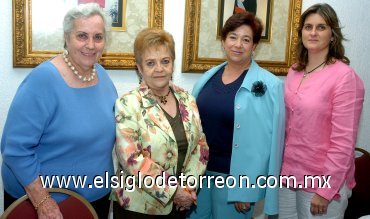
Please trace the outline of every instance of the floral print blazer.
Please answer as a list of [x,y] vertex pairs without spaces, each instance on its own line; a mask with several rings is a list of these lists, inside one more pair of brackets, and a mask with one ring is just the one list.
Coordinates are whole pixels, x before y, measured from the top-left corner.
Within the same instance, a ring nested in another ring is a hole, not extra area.
[[[123,187],[114,190],[117,198],[121,206],[128,210],[146,214],[165,215],[171,213],[173,202],[173,197],[176,191],[176,187],[171,187],[166,183],[162,186],[146,187],[143,181],[145,174],[154,178],[164,172],[166,180],[169,175],[175,176],[177,168],[182,168],[182,173],[186,176],[193,176],[198,180],[200,175],[204,174],[208,160],[208,146],[202,128],[198,110],[194,97],[188,93],[172,85],[175,96],[179,103],[179,108],[188,143],[188,148],[184,163],[182,167],[177,167],[177,159],[178,155],[176,139],[167,118],[148,87],[143,82],[140,87],[124,95],[116,101],[115,112],[116,110],[116,152],[120,164],[117,173],[119,178],[123,179]],[[139,173],[142,175],[141,179],[138,177]]]

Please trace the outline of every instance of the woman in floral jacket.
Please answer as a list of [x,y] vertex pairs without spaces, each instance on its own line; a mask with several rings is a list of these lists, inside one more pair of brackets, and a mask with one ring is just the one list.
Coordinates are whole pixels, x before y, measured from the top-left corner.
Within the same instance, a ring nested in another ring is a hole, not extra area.
[[[144,80],[138,88],[124,95],[116,101],[116,132],[117,138],[116,151],[120,164],[118,174],[123,183],[115,192],[119,203],[115,202],[114,207],[114,218],[155,218],[159,215],[169,215],[165,218],[185,218],[185,209],[189,209],[196,200],[196,187],[200,184],[196,181],[200,175],[204,173],[208,159],[208,148],[202,128],[195,100],[190,94],[170,84],[175,56],[174,42],[172,36],[163,30],[145,29],[139,33],[135,41],[134,50],[139,76]],[[156,184],[158,179],[164,179],[162,183]]]

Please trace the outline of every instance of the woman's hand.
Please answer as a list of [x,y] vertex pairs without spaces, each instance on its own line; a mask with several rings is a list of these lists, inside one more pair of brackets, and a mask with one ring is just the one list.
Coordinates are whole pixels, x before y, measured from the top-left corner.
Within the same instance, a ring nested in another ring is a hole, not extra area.
[[249,212],[250,207],[250,203],[248,202],[236,202],[234,205],[236,210],[240,213],[244,213],[243,214],[247,213],[248,210]]
[[311,205],[310,210],[313,216],[314,215],[322,215],[327,213],[327,209],[329,202],[328,200],[324,198],[317,194],[315,194],[312,199],[311,201]]
[[47,190],[43,187],[41,182],[39,178],[37,177],[34,181],[24,188],[29,198],[34,206],[37,210],[38,218],[41,219],[63,219],[62,213],[60,211],[59,207],[54,199],[51,198]]
[[196,206],[197,202],[197,195],[195,189],[196,188],[185,187],[184,190],[190,194],[193,200],[193,204],[195,204]]
[[196,203],[196,195],[195,191],[191,189],[187,189],[188,191],[180,187],[178,187],[174,197],[174,204],[176,205],[176,209],[180,209],[180,211],[182,211],[186,209],[190,209],[190,208],[195,201]]
[[63,219],[62,213],[60,211],[59,207],[54,199],[50,198],[49,198],[44,202],[43,202],[37,210],[38,218],[41,219]]

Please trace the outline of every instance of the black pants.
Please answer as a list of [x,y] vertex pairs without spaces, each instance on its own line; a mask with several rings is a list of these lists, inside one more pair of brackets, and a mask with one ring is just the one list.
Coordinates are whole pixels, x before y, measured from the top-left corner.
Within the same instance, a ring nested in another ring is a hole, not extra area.
[[4,190],[4,211],[15,201],[18,199],[13,197]]
[[123,209],[119,204],[118,202],[114,201],[113,204],[113,211],[114,219],[185,219],[186,215],[186,211],[177,211],[174,206],[170,214],[166,215],[152,215],[144,214],[127,210]]
[[99,218],[100,219],[107,219],[109,214],[110,202],[109,198],[110,194],[109,192],[108,194],[100,199],[96,200],[97,201],[90,202],[91,204],[94,208]]
[[[108,193],[107,195],[95,201],[89,203],[94,207],[94,208],[99,218],[100,219],[107,219],[108,217],[110,205],[110,201],[109,198],[110,194]],[[15,201],[18,199],[13,197],[4,190],[4,211]]]

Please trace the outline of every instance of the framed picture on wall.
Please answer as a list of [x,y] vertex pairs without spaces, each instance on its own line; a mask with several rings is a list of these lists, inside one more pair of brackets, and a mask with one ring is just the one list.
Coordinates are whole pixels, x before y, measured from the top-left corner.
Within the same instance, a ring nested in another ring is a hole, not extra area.
[[[13,0],[13,67],[33,67],[48,59],[62,53],[64,44],[62,23],[65,13],[71,8],[80,3],[90,2],[92,1],[74,0],[67,1],[63,0]],[[133,1],[121,0],[94,0],[91,2],[97,2],[111,14],[113,22],[113,31],[110,31],[104,52],[99,62],[107,69],[136,69],[133,52],[133,41],[138,32],[142,29],[148,27],[163,29],[163,0],[137,0]]]
[[[243,4],[243,1],[227,0],[219,0],[217,5],[215,1],[203,0],[186,0],[185,23],[183,50],[182,72],[204,72],[213,67],[225,61],[223,50],[222,50],[220,38],[218,37],[220,28],[226,17],[234,13],[235,10],[239,10],[251,7]],[[255,10],[257,15],[265,20],[267,28],[265,34],[266,39],[260,41],[254,53],[254,58],[260,66],[265,68],[277,75],[286,75],[290,66],[294,63],[296,55],[295,48],[298,41],[298,34],[296,30],[298,27],[302,4],[302,0],[262,0],[256,2],[256,9],[252,8],[251,10]],[[264,2],[263,13],[258,13],[260,2]]]
[[269,41],[270,37],[271,27],[271,21],[270,21],[272,13],[272,4],[273,0],[217,0],[219,1],[218,6],[219,4],[218,11],[219,11],[218,20],[217,33],[218,33],[217,37],[220,37],[221,33],[221,29],[226,21],[232,14],[239,13],[246,11],[250,12],[254,14],[261,19],[264,28],[262,34],[261,41]]
[[82,4],[94,2],[99,4],[111,18],[112,20],[112,30],[117,31],[126,31],[126,14],[127,0],[78,0],[78,4]]

